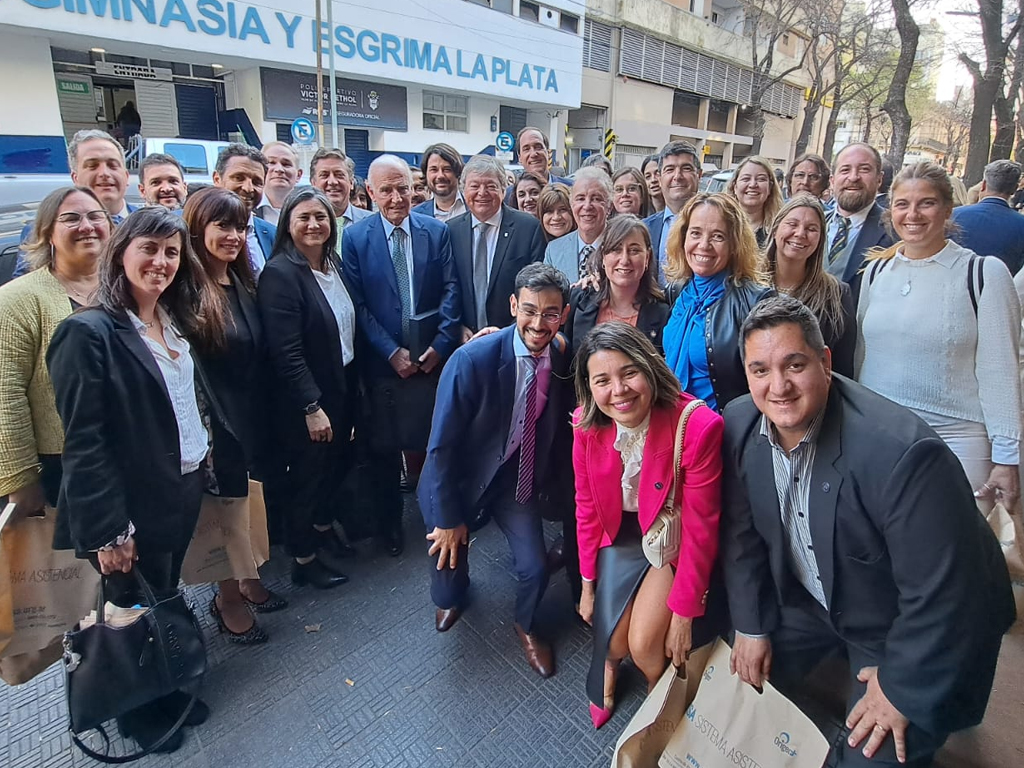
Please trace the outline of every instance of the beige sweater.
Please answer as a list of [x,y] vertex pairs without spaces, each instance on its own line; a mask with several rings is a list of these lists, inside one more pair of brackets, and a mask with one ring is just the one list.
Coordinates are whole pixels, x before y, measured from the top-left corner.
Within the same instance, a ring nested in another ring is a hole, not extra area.
[[71,313],[71,303],[64,289],[48,269],[39,269],[0,287],[0,496],[17,490],[39,479],[39,454],[61,454],[63,449],[63,429],[55,404],[53,390],[45,360],[49,342],[58,324]]

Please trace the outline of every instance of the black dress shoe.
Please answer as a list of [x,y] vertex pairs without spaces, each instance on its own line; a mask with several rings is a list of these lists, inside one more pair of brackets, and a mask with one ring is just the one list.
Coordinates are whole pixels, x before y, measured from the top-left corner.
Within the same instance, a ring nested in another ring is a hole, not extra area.
[[348,559],[357,555],[358,551],[348,543],[340,539],[334,529],[332,528],[327,531],[317,531],[317,549],[328,552],[333,557],[340,559]]
[[547,566],[549,574],[553,574],[565,566],[565,553],[564,548],[565,544],[564,537],[559,536],[548,551],[546,556]]
[[382,541],[387,552],[392,557],[398,557],[404,552],[404,535],[401,529],[397,530],[386,533],[382,536]]
[[435,623],[436,630],[439,632],[446,632],[455,624],[462,614],[462,608],[457,606],[449,609],[438,608],[436,612]]
[[[170,718],[172,723],[177,721],[192,699],[191,695],[183,691],[176,691],[162,698],[158,702],[164,713]],[[210,714],[210,709],[201,699],[197,699],[185,720],[184,725],[194,727],[206,722]]]
[[299,586],[309,584],[320,589],[326,589],[338,586],[347,582],[348,578],[345,574],[336,573],[328,568],[317,558],[305,564],[301,564],[293,560],[291,574],[292,582]]

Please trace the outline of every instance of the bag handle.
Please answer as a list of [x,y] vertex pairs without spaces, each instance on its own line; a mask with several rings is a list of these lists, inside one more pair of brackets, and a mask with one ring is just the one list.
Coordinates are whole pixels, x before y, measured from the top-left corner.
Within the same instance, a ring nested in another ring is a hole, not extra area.
[[674,473],[672,486],[666,499],[665,510],[671,512],[674,508],[675,491],[682,473],[682,457],[687,423],[692,413],[700,407],[706,405],[705,400],[695,399],[688,403],[680,417],[676,430],[673,461]]
[[[160,748],[181,729],[199,698],[198,693],[193,694],[188,704],[178,719],[161,738],[146,748],[127,755],[115,756],[98,752],[85,745],[78,735],[68,729],[73,742],[84,754],[97,761],[108,764],[124,764],[138,760],[154,752]],[[105,744],[105,748],[109,751],[110,739],[101,725],[94,729],[99,732]],[[201,689],[202,680],[198,685]]]
[[[133,566],[131,572],[134,576],[137,583],[141,589],[149,607],[156,607],[157,601],[154,593],[148,582],[142,574],[136,563]],[[96,615],[97,616],[96,623],[100,625],[105,625],[105,612],[107,576],[101,575],[100,585],[98,592],[98,601]]]

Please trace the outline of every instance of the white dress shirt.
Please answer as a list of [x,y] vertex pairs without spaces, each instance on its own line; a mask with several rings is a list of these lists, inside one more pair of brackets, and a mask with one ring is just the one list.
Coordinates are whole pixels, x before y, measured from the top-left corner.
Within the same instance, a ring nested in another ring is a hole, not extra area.
[[[531,364],[525,359],[531,355],[517,328],[513,333],[513,349],[516,356],[516,374],[515,395],[508,440],[502,463],[504,464],[515,452],[521,444],[525,420],[526,410],[528,374]],[[536,409],[536,420],[539,420],[547,401],[548,386],[551,373],[550,346],[546,346],[538,357],[536,370],[537,382]]]
[[832,264],[828,264],[828,255],[838,232],[839,221],[842,216],[836,207],[830,218],[827,230],[828,237],[827,246],[824,251],[825,265],[827,271],[834,276],[841,280],[846,268],[850,255],[865,221],[876,201],[872,200],[870,204],[864,208],[847,216],[850,222],[847,237],[847,243],[843,251]]
[[434,200],[434,218],[440,221],[445,222],[468,211],[461,192],[458,192],[455,201],[450,209],[445,211],[438,207],[436,197]]
[[354,358],[354,342],[355,320],[354,306],[343,282],[333,265],[329,263],[327,274],[317,269],[310,269],[316,280],[329,305],[338,327],[342,351],[343,364],[348,365]]
[[[416,314],[415,295],[413,245],[411,233],[410,218],[407,216],[398,228],[402,229],[406,235],[404,244],[405,248],[406,265],[408,272],[409,284],[412,295],[410,299],[410,314]],[[396,227],[380,214],[384,229],[390,260],[393,249],[392,234]]]
[[250,214],[246,229],[246,240],[250,263],[253,268],[254,276],[258,277],[265,265],[269,254],[264,253],[256,235],[253,221],[254,217]]

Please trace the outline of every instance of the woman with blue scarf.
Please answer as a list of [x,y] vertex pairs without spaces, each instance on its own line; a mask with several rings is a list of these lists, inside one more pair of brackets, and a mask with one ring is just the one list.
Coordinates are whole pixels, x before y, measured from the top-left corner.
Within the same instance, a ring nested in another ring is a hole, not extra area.
[[681,383],[682,390],[704,401],[720,413],[729,401],[748,392],[745,373],[739,355],[738,339],[740,326],[752,307],[771,291],[758,280],[758,246],[742,210],[734,199],[723,194],[700,193],[688,202],[671,228],[667,245],[666,277],[670,281],[666,293],[673,310],[664,331],[663,342],[667,362]]

